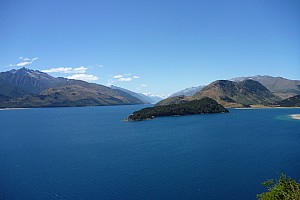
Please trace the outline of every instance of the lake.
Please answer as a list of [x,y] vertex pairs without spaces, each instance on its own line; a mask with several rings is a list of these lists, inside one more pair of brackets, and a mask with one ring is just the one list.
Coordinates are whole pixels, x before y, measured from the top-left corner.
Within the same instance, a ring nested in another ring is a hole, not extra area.
[[74,200],[88,200],[92,199],[111,200],[189,200],[247,200],[256,199],[256,194],[263,192],[265,188],[260,183],[266,180],[275,177],[282,171],[296,180],[300,180],[300,120],[291,119],[288,115],[300,113],[300,109],[230,109],[230,114],[214,114],[177,117],[163,117],[148,121],[136,122],[127,122],[121,121],[132,112],[146,105],[136,105],[134,106],[84,107],[78,108],[51,108],[12,110],[0,110],[0,200],[39,200],[43,199]]

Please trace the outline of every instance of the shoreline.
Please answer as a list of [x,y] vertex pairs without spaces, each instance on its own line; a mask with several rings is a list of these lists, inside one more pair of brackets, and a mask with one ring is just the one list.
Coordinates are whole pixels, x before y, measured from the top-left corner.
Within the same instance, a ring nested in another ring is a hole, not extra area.
[[265,106],[267,107],[252,107],[238,108],[233,108],[227,107],[225,108],[236,109],[246,109],[244,110],[249,109],[291,109],[300,108],[300,107],[269,107]]
[[292,118],[293,119],[300,120],[300,114],[293,114],[289,116]]
[[[102,105],[100,106],[67,106],[49,107],[32,107],[14,108],[0,108],[0,111],[7,110],[21,110],[25,109],[40,108],[70,108],[87,107],[97,107],[114,106],[128,106],[126,105]],[[258,107],[255,106],[251,107],[224,107],[227,109],[239,109],[243,110],[260,109],[291,109],[300,108],[300,107],[282,107],[260,106],[262,107],[256,106]],[[153,105],[151,104],[127,104],[130,105]],[[294,114],[296,115],[300,115],[300,114]]]
[[6,110],[18,110],[27,109],[31,109],[29,108],[0,108],[0,111],[3,110],[1,111]]

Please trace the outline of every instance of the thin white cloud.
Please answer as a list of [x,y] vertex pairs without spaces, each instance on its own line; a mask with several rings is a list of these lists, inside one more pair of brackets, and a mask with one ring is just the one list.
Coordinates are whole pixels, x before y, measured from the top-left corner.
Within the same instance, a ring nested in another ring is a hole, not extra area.
[[27,65],[31,64],[35,61],[38,60],[38,57],[31,58],[33,59],[27,58],[19,57],[20,61],[21,59],[22,61],[13,66],[22,67],[23,67]]
[[104,66],[101,64],[97,64],[93,65],[87,66],[89,69],[94,69],[101,68]]
[[81,73],[81,74],[85,73],[88,68],[83,66],[76,68],[73,69],[73,72],[70,73]]
[[123,78],[123,75],[116,75],[111,78],[118,79]]
[[17,63],[16,66],[19,67],[23,67],[27,65],[33,63],[28,61],[22,61],[24,62]]
[[121,77],[123,78],[118,79],[118,81],[122,82],[126,81],[124,82],[132,81],[132,78],[130,77],[126,77],[128,78]]
[[128,73],[124,74],[120,74],[112,76],[113,79],[117,79],[117,81],[124,82],[132,81],[134,79],[138,79],[141,77],[134,75],[131,74],[131,73]]
[[49,73],[59,73],[70,74],[74,74],[66,77],[66,78],[71,79],[81,80],[86,81],[91,81],[91,82],[99,80],[99,78],[98,77],[94,75],[86,74],[86,72],[88,69],[88,67],[82,66],[76,68],[70,67],[62,67],[54,68],[43,70],[42,71],[42,72]]
[[145,90],[143,89],[149,85],[144,84],[141,84],[135,89],[139,91]]
[[87,81],[97,81],[99,78],[97,76],[85,74],[75,74],[71,76],[66,77],[69,79],[73,79]]
[[80,74],[84,74],[87,70],[89,68],[82,66],[77,68],[67,67],[53,68],[45,70],[42,70],[42,72],[49,73],[67,73]]
[[60,67],[62,68],[53,68],[45,70],[42,70],[42,72],[49,73],[67,73],[72,70],[72,67],[64,67],[66,68]]
[[141,93],[143,94],[150,97],[159,97],[163,99],[168,97],[170,95],[165,96],[167,95],[163,95],[153,94],[149,92],[147,93]]

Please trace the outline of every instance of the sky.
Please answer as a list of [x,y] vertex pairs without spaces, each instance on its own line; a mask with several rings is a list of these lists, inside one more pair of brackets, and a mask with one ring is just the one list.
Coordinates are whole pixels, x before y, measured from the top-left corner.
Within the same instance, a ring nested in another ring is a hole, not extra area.
[[230,79],[234,77],[260,75],[268,75],[300,80],[300,0],[160,0],[72,0],[68,1],[54,0],[26,0],[22,1],[8,0],[0,0],[0,71],[6,71],[23,67],[42,71],[56,77],[65,77],[84,80],[105,85],[114,85],[138,92],[166,96],[185,88],[193,86],[206,85],[215,80],[222,79]]

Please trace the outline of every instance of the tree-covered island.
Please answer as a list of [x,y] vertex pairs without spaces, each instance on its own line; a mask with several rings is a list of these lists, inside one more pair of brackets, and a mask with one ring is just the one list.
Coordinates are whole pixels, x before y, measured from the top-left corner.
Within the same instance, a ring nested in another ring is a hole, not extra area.
[[142,109],[131,114],[126,120],[127,121],[134,121],[149,120],[155,118],[153,117],[168,116],[176,116],[200,114],[219,113],[228,113],[229,111],[221,105],[219,104],[214,100],[210,98],[206,97],[203,98],[198,100],[194,100],[180,103],[181,104],[174,104],[158,106],[150,107]]

